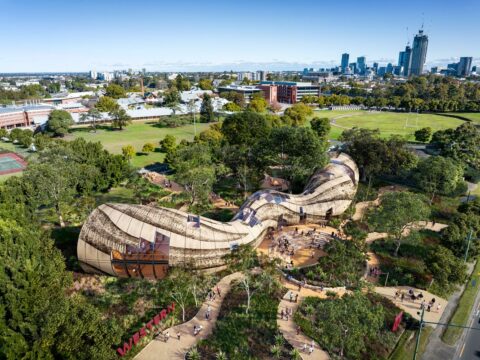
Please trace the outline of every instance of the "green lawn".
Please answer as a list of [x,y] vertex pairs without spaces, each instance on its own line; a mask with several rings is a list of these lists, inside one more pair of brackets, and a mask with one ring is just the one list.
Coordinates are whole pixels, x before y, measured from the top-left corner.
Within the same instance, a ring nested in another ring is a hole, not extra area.
[[[450,321],[451,324],[469,326],[468,322],[472,308],[474,304],[479,289],[480,279],[480,261],[477,262],[469,281],[466,285],[466,287],[453,316]],[[463,328],[448,327],[442,335],[442,341],[450,345],[454,345],[463,332]]]
[[[80,127],[72,128],[70,132],[69,139],[73,139],[78,137],[82,137],[89,141],[100,141],[109,152],[120,154],[122,146],[132,145],[138,153],[132,160],[132,166],[140,167],[157,162],[163,162],[164,154],[157,151],[147,155],[141,154],[141,149],[145,143],[150,142],[158,146],[160,141],[168,134],[174,135],[179,142],[181,139],[192,140],[194,136],[194,125],[188,125],[175,128],[159,127],[156,122],[150,121],[135,121],[123,130],[112,130],[108,125],[100,127],[96,133],[90,131],[89,127]],[[210,124],[200,123],[196,125],[197,134],[208,128]]]
[[353,111],[349,112],[335,112],[317,112],[318,116],[328,115],[329,118],[336,117],[335,122],[336,126],[332,124],[332,129],[330,135],[331,139],[337,139],[343,130],[354,127],[359,127],[371,129],[380,129],[382,136],[399,135],[406,136],[408,140],[414,140],[414,135],[415,130],[425,127],[431,127],[433,131],[449,128],[454,128],[462,124],[463,120],[432,114],[419,114],[413,113],[409,114],[405,113],[381,112]]
[[[416,339],[417,332],[412,330],[406,330],[402,335],[395,349],[388,360],[405,360],[412,359],[414,354]],[[433,331],[433,327],[427,326],[422,330],[417,357],[420,358],[425,350],[430,335]]]
[[480,123],[480,112],[476,112],[478,113],[448,113],[449,115],[456,116],[460,116],[469,119],[474,122],[479,123]]

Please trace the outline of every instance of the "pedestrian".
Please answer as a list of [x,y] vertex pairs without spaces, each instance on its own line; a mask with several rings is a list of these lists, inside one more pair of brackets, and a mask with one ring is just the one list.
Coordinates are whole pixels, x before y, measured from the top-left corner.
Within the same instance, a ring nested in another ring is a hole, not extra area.
[[290,302],[293,302],[293,294],[290,290],[289,296]]
[[307,350],[307,345],[305,342],[302,347],[302,352],[306,352]]
[[309,354],[312,354],[314,351],[314,347],[310,346],[309,350]]
[[401,301],[402,303],[404,299],[404,295],[402,292],[401,294]]
[[168,330],[165,334],[165,342],[168,342],[169,336],[170,336]]
[[221,297],[221,292],[219,287],[217,284],[216,288],[219,298]]
[[433,305],[429,304],[428,303],[427,310],[429,313],[431,310],[431,306]]
[[181,336],[180,332],[177,332],[177,338],[180,342]]
[[296,332],[297,335],[301,334],[300,333],[300,326],[297,325]]
[[301,283],[298,283],[298,290],[300,293],[301,289]]
[[285,316],[285,320],[288,321],[289,319],[289,317],[288,312]]
[[280,315],[282,320],[283,320],[284,316],[284,311],[282,308]]
[[198,332],[197,327],[198,326],[194,325],[194,336],[196,336]]
[[437,307],[437,312],[440,312],[441,308],[441,304],[438,304]]
[[295,303],[299,302],[298,301],[298,294],[296,294],[295,297]]

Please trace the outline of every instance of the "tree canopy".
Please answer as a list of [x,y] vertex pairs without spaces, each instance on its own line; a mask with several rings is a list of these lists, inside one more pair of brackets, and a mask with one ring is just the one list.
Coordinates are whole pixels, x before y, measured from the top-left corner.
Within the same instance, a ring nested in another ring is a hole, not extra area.
[[70,113],[64,110],[53,110],[50,114],[48,119],[46,128],[47,132],[51,133],[55,136],[63,137],[67,134],[70,127],[74,123],[72,117]]
[[223,122],[221,130],[223,135],[230,145],[252,146],[260,139],[268,137],[270,129],[264,117],[259,114],[249,111],[239,113],[230,115]]
[[394,255],[397,256],[403,239],[412,228],[415,222],[422,221],[428,221],[430,214],[430,209],[426,203],[426,199],[421,195],[405,191],[399,192],[391,192],[382,196],[380,206],[371,213],[370,219],[377,231],[384,231],[391,235],[396,245]]

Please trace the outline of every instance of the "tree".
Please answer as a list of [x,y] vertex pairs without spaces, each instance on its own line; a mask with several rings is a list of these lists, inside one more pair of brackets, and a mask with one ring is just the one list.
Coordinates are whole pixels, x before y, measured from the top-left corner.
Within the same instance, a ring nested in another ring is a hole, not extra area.
[[180,74],[175,78],[175,82],[174,84],[178,91],[186,91],[190,90],[191,86],[189,80],[185,78],[181,75]]
[[127,114],[126,110],[122,108],[118,108],[118,109],[111,111],[109,114],[112,119],[112,126],[120,129],[121,130],[128,125],[131,124],[131,117]]
[[199,84],[200,89],[205,90],[213,90],[212,80],[204,78],[206,79],[200,79],[198,86]]
[[381,139],[379,129],[374,130],[358,128],[348,129],[343,132],[339,140],[344,141],[345,146],[345,150],[355,161],[359,169],[361,181],[371,181],[372,177],[382,174],[387,175],[399,175],[403,171],[413,168],[417,162],[417,158],[415,154],[406,147],[406,143],[404,139],[393,136],[388,139]]
[[252,99],[248,105],[248,109],[255,112],[260,113],[261,113],[265,112],[268,104],[264,97],[263,96],[263,92],[259,92],[252,95]]
[[331,353],[337,353],[342,358],[356,359],[361,358],[361,353],[365,351],[367,342],[379,336],[380,332],[384,325],[385,315],[382,305],[372,304],[365,294],[358,291],[350,294],[346,294],[340,298],[329,298],[325,299],[311,298],[306,298],[300,307],[299,312],[306,315],[306,310],[309,306],[313,307],[314,315],[309,321],[309,327],[312,334],[310,336],[317,340],[321,347]]
[[117,84],[112,83],[107,86],[105,90],[105,96],[115,99],[124,98],[126,97],[126,93],[125,89],[121,86]]
[[383,231],[392,236],[395,244],[394,256],[397,256],[401,245],[404,238],[417,222],[429,219],[430,211],[423,196],[405,191],[401,192],[394,192],[383,195],[380,205],[370,216],[370,220],[377,231]]
[[301,126],[305,124],[307,117],[313,114],[313,110],[308,106],[303,103],[298,103],[285,110],[284,115],[286,117],[290,119],[290,122],[292,126]]
[[6,129],[2,128],[0,128],[0,139],[5,138],[8,136],[8,131]]
[[430,204],[432,203],[436,194],[447,195],[452,195],[459,187],[463,182],[463,167],[452,159],[439,156],[434,156],[421,160],[418,164],[414,176],[418,187],[427,193],[431,195]]
[[52,133],[54,136],[58,136],[62,137],[67,134],[70,127],[74,123],[72,117],[70,113],[64,110],[53,110],[50,114],[48,119],[46,128],[48,132]]
[[312,128],[319,137],[323,139],[326,139],[329,134],[331,128],[330,121],[328,118],[320,118],[316,117],[312,119],[310,123]]
[[81,295],[67,295],[67,291],[71,288],[72,280],[70,273],[65,271],[65,262],[61,254],[44,231],[21,210],[20,204],[2,204],[0,206],[0,275],[0,308],[2,312],[0,319],[0,327],[2,335],[0,350],[0,358],[9,359],[97,359],[104,360],[112,358],[112,344],[118,343],[123,331],[111,321],[104,319],[95,307],[83,300]]
[[175,150],[177,146],[176,144],[176,140],[175,136],[168,134],[166,135],[165,135],[164,139],[159,142],[161,151],[165,153],[167,153],[171,152]]
[[142,152],[145,153],[153,152],[155,149],[155,145],[151,143],[145,143],[142,148]]
[[326,165],[328,161],[326,153],[327,143],[325,139],[321,139],[314,133],[312,129],[304,127],[291,127],[285,126],[278,128],[273,128],[268,138],[258,146],[263,149],[270,165],[279,167],[283,177],[289,181],[291,186],[296,190],[303,188],[304,183],[311,175],[313,171]]
[[85,122],[87,121],[91,121],[92,123],[92,127],[95,133],[96,131],[96,121],[102,118],[102,116],[100,112],[97,108],[90,108],[87,113],[82,113],[80,116],[81,121]]
[[119,106],[115,99],[112,98],[107,96],[102,96],[95,105],[95,107],[98,111],[103,112],[111,112],[116,110],[120,107]]
[[204,93],[201,107],[200,112],[200,116],[201,122],[210,122],[214,121],[214,114],[212,102],[211,97],[208,93]]
[[180,94],[176,88],[172,88],[164,93],[164,105],[168,107],[174,107],[180,103],[181,99]]
[[185,187],[186,192],[190,197],[190,205],[197,204],[203,205],[207,203],[209,195],[211,192],[213,183],[215,180],[215,168],[212,162],[210,153],[208,147],[197,143],[188,146],[182,147],[176,151],[176,156],[172,164],[175,171],[174,177],[176,181]]
[[414,136],[415,136],[415,140],[419,142],[425,142],[423,143],[429,142],[432,135],[432,130],[430,127],[426,127],[415,131]]
[[238,112],[242,110],[242,108],[238,105],[232,102],[229,102],[223,106],[223,110],[233,112]]
[[124,158],[129,161],[132,159],[135,154],[135,150],[133,146],[132,145],[129,145],[122,147],[122,153]]
[[221,131],[228,143],[232,145],[253,146],[258,140],[267,138],[269,133],[270,129],[265,119],[262,115],[248,111],[243,112],[230,115],[225,119],[222,125]]
[[206,143],[208,144],[210,148],[214,149],[215,148],[220,147],[221,143],[223,139],[223,135],[221,131],[221,125],[219,124],[212,124],[208,129],[204,130],[199,134],[197,139],[196,140],[202,143]]
[[455,160],[459,160],[475,169],[480,169],[480,148],[478,145],[480,142],[480,131],[474,124],[467,122],[454,129],[448,129],[435,132],[432,137],[431,143],[435,145],[440,151],[441,155],[453,158]]

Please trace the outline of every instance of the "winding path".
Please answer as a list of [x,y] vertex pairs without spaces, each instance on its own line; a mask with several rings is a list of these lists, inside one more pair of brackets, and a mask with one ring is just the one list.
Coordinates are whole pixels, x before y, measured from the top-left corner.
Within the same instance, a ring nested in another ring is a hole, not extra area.
[[[213,301],[205,301],[195,317],[184,323],[172,327],[163,331],[164,335],[168,331],[170,336],[169,340],[165,342],[162,334],[151,341],[145,347],[135,358],[138,360],[157,360],[161,359],[176,360],[185,360],[185,355],[189,349],[193,347],[199,340],[207,338],[211,334],[219,313],[224,296],[230,291],[232,282],[241,278],[243,274],[236,272],[221,279],[217,285],[221,291],[222,297],[216,296]],[[202,331],[196,336],[193,335],[193,329],[194,325],[203,327]],[[205,314],[209,304],[211,307],[210,320],[205,320]],[[179,341],[177,337],[178,332],[181,336]],[[216,286],[212,290],[216,291]]]

